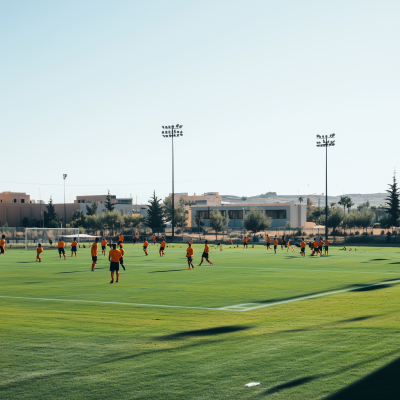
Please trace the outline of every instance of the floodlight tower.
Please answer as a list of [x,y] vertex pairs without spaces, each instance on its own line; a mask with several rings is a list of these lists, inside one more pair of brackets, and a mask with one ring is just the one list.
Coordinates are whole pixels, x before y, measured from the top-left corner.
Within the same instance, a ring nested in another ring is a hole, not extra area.
[[316,146],[319,147],[325,147],[326,151],[326,180],[325,201],[325,235],[326,239],[324,240],[327,240],[328,236],[328,191],[327,186],[328,188],[327,179],[328,178],[327,171],[327,150],[328,146],[335,146],[335,134],[333,133],[328,136],[329,135],[316,135],[317,139],[321,139],[316,142]]
[[66,210],[65,195],[65,181],[67,177],[67,174],[63,174],[64,186],[64,227],[66,227]]
[[162,126],[162,135],[165,139],[170,137],[172,141],[172,218],[171,222],[172,230],[172,238],[171,242],[173,242],[174,238],[174,141],[173,141],[175,136],[176,137],[183,136],[183,133],[181,129],[183,125],[176,124],[178,125]]

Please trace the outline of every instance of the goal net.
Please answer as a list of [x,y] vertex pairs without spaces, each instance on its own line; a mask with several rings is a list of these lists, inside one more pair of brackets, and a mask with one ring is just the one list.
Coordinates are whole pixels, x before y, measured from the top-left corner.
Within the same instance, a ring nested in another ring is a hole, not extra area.
[[79,244],[79,228],[25,228],[25,249],[37,247],[39,242],[43,247],[57,247],[57,245],[59,238],[63,238],[63,241],[67,244],[72,242],[75,237]]

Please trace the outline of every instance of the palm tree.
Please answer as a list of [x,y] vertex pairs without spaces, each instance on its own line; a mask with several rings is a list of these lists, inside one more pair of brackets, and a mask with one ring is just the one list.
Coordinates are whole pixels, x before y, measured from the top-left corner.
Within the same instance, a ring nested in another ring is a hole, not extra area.
[[303,197],[299,197],[298,199],[300,203],[300,205],[303,201]]
[[345,209],[347,205],[350,200],[350,198],[346,196],[341,196],[339,202],[338,200],[338,204],[344,207],[344,211],[345,213]]
[[350,200],[352,199],[348,198],[348,202],[347,202],[346,206],[348,210],[348,214],[349,214],[350,208],[355,204]]
[[335,202],[331,202],[330,205],[332,209],[336,204]]

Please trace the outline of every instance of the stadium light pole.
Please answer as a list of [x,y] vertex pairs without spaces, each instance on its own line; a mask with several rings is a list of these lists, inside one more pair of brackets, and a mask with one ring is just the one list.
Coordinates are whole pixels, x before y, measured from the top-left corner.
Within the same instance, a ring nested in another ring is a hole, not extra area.
[[64,186],[64,227],[66,227],[66,210],[65,195],[65,181],[67,177],[67,174],[63,174]]
[[177,124],[177,125],[162,126],[162,135],[165,139],[170,137],[172,141],[172,218],[171,222],[172,232],[172,238],[171,242],[173,242],[174,238],[174,141],[173,141],[175,136],[176,137],[183,136],[183,133],[181,129],[183,125],[181,125]]
[[335,146],[335,134],[333,133],[328,136],[329,135],[316,135],[317,139],[319,139],[316,143],[317,148],[318,147],[325,147],[326,151],[326,181],[325,202],[325,233],[326,241],[328,238],[328,182],[327,184],[328,178],[327,169],[328,165],[327,160],[327,154],[328,156],[327,150],[328,146]]

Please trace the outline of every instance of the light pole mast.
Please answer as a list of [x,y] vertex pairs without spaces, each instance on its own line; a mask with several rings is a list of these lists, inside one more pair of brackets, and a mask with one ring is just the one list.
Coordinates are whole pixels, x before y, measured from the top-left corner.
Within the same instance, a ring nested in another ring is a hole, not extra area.
[[171,137],[172,141],[172,218],[171,222],[172,230],[172,243],[174,239],[174,144],[173,140],[175,136],[176,137],[183,136],[183,133],[181,129],[183,125],[181,125],[177,124],[177,125],[166,126],[162,126],[163,130],[161,135],[165,138]]
[[328,166],[327,159],[327,154],[328,156],[327,150],[328,146],[335,146],[335,140],[331,140],[335,138],[335,134],[333,133],[328,136],[329,135],[316,135],[317,139],[322,139],[322,141],[320,140],[316,142],[316,146],[319,147],[325,147],[326,151],[326,180],[325,201],[325,233],[326,241],[328,238],[328,186],[327,182],[328,178],[327,170]]
[[67,177],[67,174],[63,174],[64,186],[64,227],[66,227],[66,210],[65,195],[65,181]]

